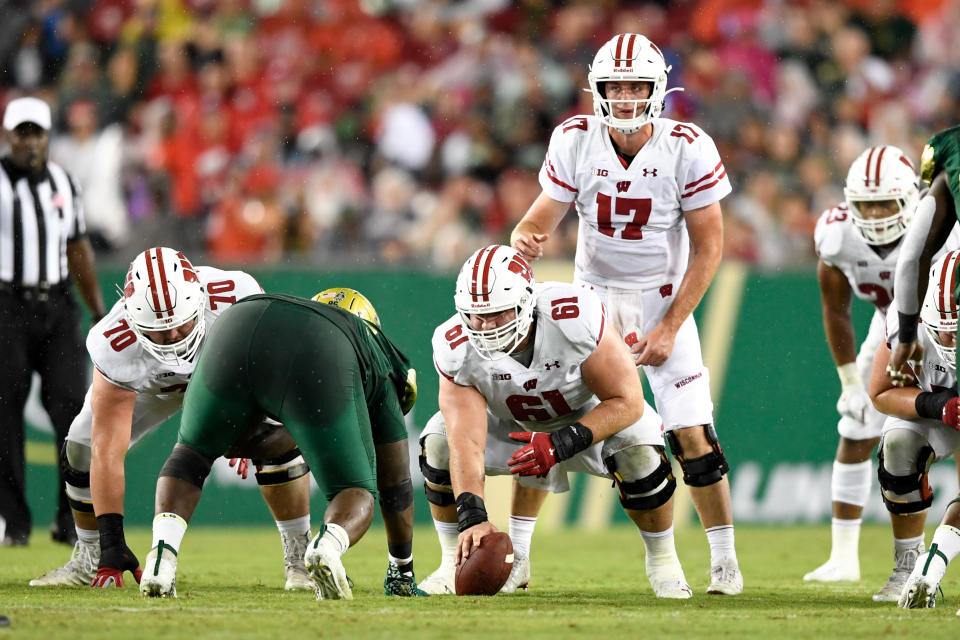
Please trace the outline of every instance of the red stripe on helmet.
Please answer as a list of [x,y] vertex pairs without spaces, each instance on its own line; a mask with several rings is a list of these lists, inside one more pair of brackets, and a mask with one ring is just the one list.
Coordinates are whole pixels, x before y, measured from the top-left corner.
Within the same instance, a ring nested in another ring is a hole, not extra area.
[[470,290],[472,298],[474,302],[478,302],[477,279],[482,257],[487,248],[483,248],[478,253],[473,265]]
[[650,42],[649,43],[650,45],[656,52],[665,63],[665,58],[661,51],[654,43]]
[[880,182],[880,174],[882,159],[884,154],[886,150],[886,147],[881,147],[877,160],[875,171],[875,186],[879,188]]
[[[160,303],[156,283],[156,279],[151,265],[150,250],[144,252],[145,262],[150,290],[153,298],[153,309],[160,309]],[[157,317],[160,318],[162,317],[161,313],[157,312]]]
[[492,248],[487,255],[483,268],[483,277],[482,284],[483,290],[482,301],[489,302],[489,276],[494,255],[500,247],[499,245],[491,247]]
[[870,182],[870,171],[871,161],[876,148],[874,147],[870,149],[867,159],[865,170],[865,186],[869,186]]
[[914,167],[908,158],[902,155],[899,158],[900,162],[901,162],[911,169],[911,171],[915,173],[915,169]]
[[628,41],[627,45],[626,60],[625,66],[632,67],[634,56],[633,51],[634,43],[636,39],[636,34],[631,34]]
[[167,315],[172,316],[174,315],[168,283],[165,273],[165,268],[161,248],[157,247],[156,250],[157,263],[161,287],[164,299],[164,307],[167,311]]
[[948,266],[950,270],[950,287],[943,293],[947,303],[944,307],[952,317],[957,315],[957,308],[954,300],[953,293],[956,289],[957,284],[956,279],[956,272],[957,262],[960,257],[960,251],[954,251],[949,254]]
[[948,291],[947,280],[951,265],[955,257],[953,251],[945,257],[939,280],[939,293],[938,310],[941,314],[942,319],[946,319],[943,313],[948,309],[947,302],[950,297]]
[[624,39],[624,35],[620,35],[617,37],[617,41],[614,58],[614,65],[618,66],[619,61],[621,58],[621,52]]

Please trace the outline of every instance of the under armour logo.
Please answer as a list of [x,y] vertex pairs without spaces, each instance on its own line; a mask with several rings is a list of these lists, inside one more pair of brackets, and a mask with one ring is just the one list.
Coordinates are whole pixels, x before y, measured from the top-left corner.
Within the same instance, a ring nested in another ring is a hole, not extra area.
[[555,367],[559,368],[560,364],[558,360],[555,360],[555,362],[551,364],[552,363],[547,363],[546,362],[545,367],[548,371],[552,368]]
[[667,284],[659,287],[659,292],[662,298],[665,298],[673,294],[672,284]]
[[643,176],[646,177],[648,176],[657,177],[658,169],[656,168],[651,169],[643,168]]
[[529,391],[533,390],[537,385],[537,379],[532,379],[524,382],[523,386],[524,390]]
[[620,193],[626,192],[629,188],[631,184],[631,181],[621,181],[616,183],[617,192]]

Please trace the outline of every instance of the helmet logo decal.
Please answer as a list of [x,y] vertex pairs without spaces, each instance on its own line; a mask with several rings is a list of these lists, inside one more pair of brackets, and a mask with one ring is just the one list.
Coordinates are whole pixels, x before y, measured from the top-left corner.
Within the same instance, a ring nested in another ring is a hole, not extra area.
[[135,287],[133,281],[133,272],[134,270],[132,262],[125,277],[123,292],[124,298],[129,298],[134,295],[135,291]]
[[512,257],[508,267],[509,271],[519,274],[529,282],[533,282],[533,274],[532,269],[528,262],[519,253]]
[[182,269],[183,277],[186,282],[199,282],[199,279],[191,262],[186,258],[182,252],[178,252],[177,255],[180,261],[180,265]]

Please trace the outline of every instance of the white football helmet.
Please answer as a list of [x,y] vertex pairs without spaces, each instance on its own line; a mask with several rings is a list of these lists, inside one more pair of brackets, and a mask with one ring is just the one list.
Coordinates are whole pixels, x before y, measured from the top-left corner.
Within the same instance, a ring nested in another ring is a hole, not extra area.
[[[488,360],[494,360],[512,353],[523,341],[529,331],[533,318],[536,300],[533,288],[534,281],[532,268],[523,256],[513,248],[501,245],[490,245],[477,251],[466,261],[457,278],[454,300],[470,341],[481,357]],[[470,323],[470,315],[502,312],[511,309],[516,309],[516,317],[501,327],[485,330],[474,330]]]
[[[192,360],[200,347],[205,331],[205,321],[206,293],[191,262],[181,252],[165,247],[154,247],[143,252],[132,262],[127,273],[123,291],[125,316],[129,325],[146,351],[162,362],[180,362]],[[179,327],[193,320],[195,325],[188,335],[177,342],[163,345],[154,342],[144,333],[148,331],[165,331]]]
[[956,347],[942,345],[938,332],[956,333],[958,321],[958,306],[954,299],[954,294],[957,284],[957,264],[960,259],[960,251],[956,250],[948,253],[934,264],[930,272],[928,289],[921,311],[922,324],[930,337],[938,354],[951,370],[955,370]]
[[[844,193],[853,223],[869,245],[884,245],[892,243],[904,235],[914,214],[919,194],[916,173],[912,164],[902,150],[894,146],[887,145],[868,148],[851,164],[845,184]],[[898,212],[887,217],[876,219],[865,218],[861,208],[865,202],[894,201],[898,204]]]
[[[658,117],[663,110],[665,97],[668,93],[684,90],[678,87],[667,90],[667,77],[671,67],[666,65],[665,59],[659,48],[642,35],[630,33],[617,35],[602,46],[598,51],[588,73],[589,90],[593,96],[593,104],[596,117],[606,124],[625,134],[635,133],[645,124]],[[606,96],[605,83],[610,81],[627,82],[647,82],[652,85],[649,99],[609,101]],[[627,103],[633,106],[633,118],[614,117],[611,103]]]

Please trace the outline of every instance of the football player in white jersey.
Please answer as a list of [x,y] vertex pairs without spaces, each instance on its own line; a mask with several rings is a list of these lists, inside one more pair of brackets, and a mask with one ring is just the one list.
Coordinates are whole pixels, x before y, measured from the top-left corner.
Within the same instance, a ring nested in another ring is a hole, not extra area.
[[592,292],[569,283],[534,283],[532,270],[521,254],[509,247],[492,245],[475,252],[466,262],[457,279],[455,303],[458,313],[437,328],[432,339],[435,365],[439,373],[439,412],[429,422],[421,436],[421,465],[426,481],[426,491],[443,551],[442,566],[420,586],[425,589],[429,580],[433,593],[452,593],[455,565],[495,528],[488,522],[483,498],[484,476],[513,473],[521,486],[555,492],[569,490],[568,472],[576,471],[613,479],[619,489],[621,504],[640,530],[646,546],[646,570],[656,597],[688,598],[692,595],[673,546],[672,533],[672,495],[676,485],[664,448],[660,417],[644,402],[642,388],[627,347],[609,325],[601,300]]
[[[885,315],[893,297],[895,271],[901,240],[913,216],[918,198],[917,177],[910,161],[898,147],[879,146],[866,149],[849,167],[844,190],[846,201],[822,213],[815,229],[815,248],[819,257],[818,278],[826,339],[840,379],[842,391],[836,407],[841,416],[837,427],[840,437],[833,468],[831,487],[833,510],[831,555],[826,563],[804,576],[804,580],[826,582],[860,580],[858,544],[862,512],[872,485],[871,454],[879,439],[885,417],[872,406],[865,387],[877,348],[884,340]],[[868,332],[857,354],[850,304],[854,295],[876,306]],[[894,585],[884,591],[883,597],[896,599],[900,586]]]
[[697,126],[660,117],[666,94],[680,89],[667,89],[668,67],[660,50],[641,34],[620,34],[601,46],[588,73],[595,115],[572,117],[555,128],[540,175],[541,193],[512,233],[511,244],[532,261],[542,256],[542,246],[573,202],[580,219],[574,281],[597,292],[608,308],[614,329],[625,337],[649,381],[672,451],[682,468],[711,548],[711,582],[708,593],[740,594],[743,580],[736,556],[729,485],[725,475],[729,468],[714,429],[708,371],[703,364],[696,324],[691,315],[715,275],[722,256],[722,215],[719,201],[732,191],[725,169],[712,138]]
[[887,340],[879,346],[873,364],[869,385],[870,396],[876,408],[888,415],[883,426],[879,458],[879,476],[883,500],[891,514],[897,569],[888,586],[897,587],[893,597],[873,598],[896,602],[905,607],[928,607],[934,605],[936,592],[947,565],[960,551],[960,531],[955,518],[949,518],[937,529],[929,551],[924,555],[924,527],[927,511],[935,495],[928,482],[929,467],[935,462],[960,452],[960,431],[956,430],[957,401],[955,361],[958,308],[952,294],[957,284],[956,266],[960,260],[960,251],[951,251],[935,262],[930,274],[930,282],[921,311],[921,328],[918,338],[923,351],[922,359],[911,367],[916,386],[895,386],[886,372],[892,350],[898,342],[899,318],[896,308],[891,308],[887,314]]
[[[186,257],[175,249],[156,247],[143,252],[130,264],[121,298],[87,336],[87,348],[94,365],[93,383],[86,395],[84,406],[71,425],[61,457],[61,461],[79,538],[69,563],[29,582],[33,586],[85,585],[122,587],[124,569],[129,569],[139,582],[139,564],[124,542],[122,523],[124,508],[124,462],[128,449],[179,411],[206,331],[225,309],[241,298],[263,291],[254,278],[243,271],[225,271],[207,266],[194,267]],[[287,590],[314,588],[302,560],[310,535],[309,496],[309,469],[297,451],[283,460],[257,460],[257,480],[282,536]]]

